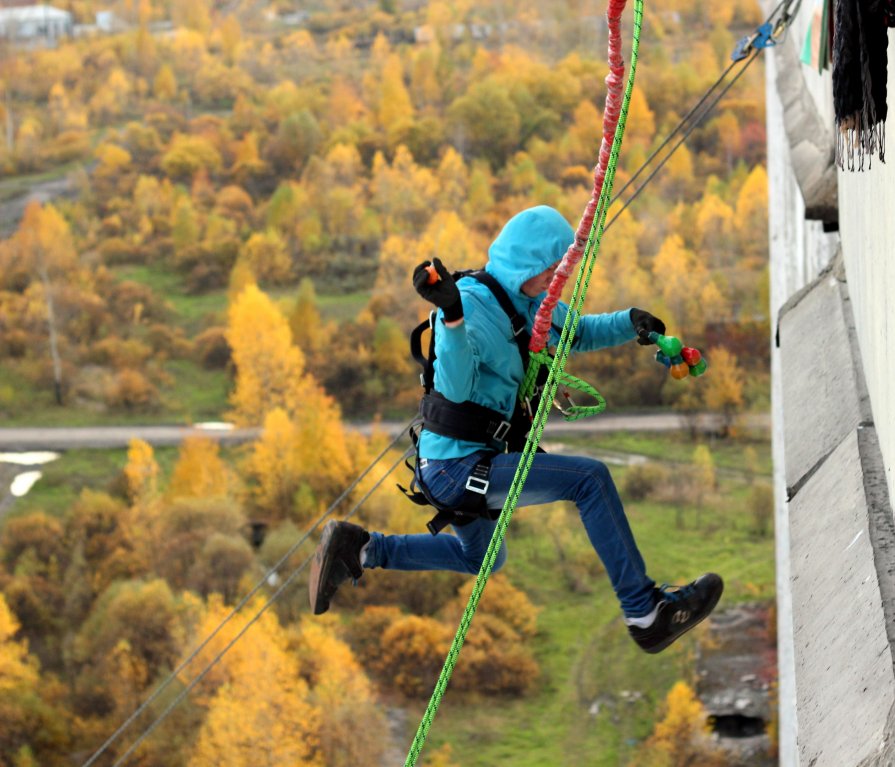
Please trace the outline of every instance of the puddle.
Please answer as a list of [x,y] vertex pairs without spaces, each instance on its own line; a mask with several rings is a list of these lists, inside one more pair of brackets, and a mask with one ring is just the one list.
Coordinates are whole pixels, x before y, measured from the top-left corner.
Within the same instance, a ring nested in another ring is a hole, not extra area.
[[18,498],[24,496],[42,476],[42,472],[38,471],[30,471],[16,475],[10,486],[10,491],[13,496]]
[[[15,466],[39,466],[60,458],[58,453],[47,451],[34,451],[32,452],[8,453],[0,453],[0,464],[9,464]],[[42,471],[32,470],[19,473],[14,475],[9,486],[9,492],[13,497],[18,498],[25,496],[42,476]]]
[[54,452],[44,451],[38,451],[36,452],[12,453],[6,453],[0,452],[0,463],[7,463],[26,466],[39,465],[50,462],[59,458],[59,454]]

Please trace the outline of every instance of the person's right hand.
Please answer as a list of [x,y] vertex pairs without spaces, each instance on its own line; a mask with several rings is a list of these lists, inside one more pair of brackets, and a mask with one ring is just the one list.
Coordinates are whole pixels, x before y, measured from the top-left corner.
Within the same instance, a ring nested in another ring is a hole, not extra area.
[[444,311],[444,318],[446,322],[458,320],[463,316],[462,304],[459,290],[453,278],[444,266],[438,257],[432,260],[431,264],[438,276],[438,280],[431,284],[429,283],[430,273],[428,269],[431,263],[427,261],[418,265],[413,272],[413,281],[414,287],[420,296]]

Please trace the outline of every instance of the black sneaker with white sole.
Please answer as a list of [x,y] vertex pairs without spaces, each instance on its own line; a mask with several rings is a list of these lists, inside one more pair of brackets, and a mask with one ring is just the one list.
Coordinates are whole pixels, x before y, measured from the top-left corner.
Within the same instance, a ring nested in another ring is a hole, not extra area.
[[649,627],[643,628],[633,625],[628,625],[628,630],[633,639],[645,652],[653,654],[660,652],[666,648],[682,635],[697,625],[710,614],[718,602],[723,591],[723,581],[719,575],[708,572],[686,586],[678,587],[664,586],[656,590],[657,598],[657,613],[654,621]]
[[370,539],[369,533],[361,527],[348,522],[330,521],[324,528],[310,568],[309,591],[311,611],[316,615],[324,614],[329,608],[330,601],[342,583],[350,578],[356,581],[362,576],[363,570],[360,560],[361,549]]

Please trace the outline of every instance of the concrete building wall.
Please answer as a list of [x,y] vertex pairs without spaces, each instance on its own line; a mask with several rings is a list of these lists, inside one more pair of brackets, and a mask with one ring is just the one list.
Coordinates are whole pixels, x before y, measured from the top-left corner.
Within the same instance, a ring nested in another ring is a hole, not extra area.
[[[782,767],[895,765],[892,739],[895,719],[895,533],[890,502],[895,456],[895,424],[891,388],[895,366],[887,352],[889,326],[895,331],[895,300],[887,298],[895,285],[895,215],[887,212],[895,199],[895,168],[874,158],[872,168],[862,173],[836,172],[829,161],[834,132],[830,70],[821,75],[797,61],[813,9],[805,4],[783,44],[766,52],[771,292],[771,313],[776,319],[772,341],[772,393],[777,545],[780,759]],[[895,45],[889,36],[890,92],[895,88]],[[839,224],[840,232],[825,233],[822,221],[806,219],[806,215]]]
[[[895,361],[895,263],[895,140],[890,135],[886,164],[874,158],[869,169],[862,172],[840,172],[839,179],[840,232],[842,240],[846,274],[854,308],[856,329],[875,423],[879,434],[880,446],[886,465],[886,474],[890,497],[895,497]],[[890,29],[890,43],[888,53],[889,129],[894,131],[895,99],[891,95],[895,86],[895,33]]]

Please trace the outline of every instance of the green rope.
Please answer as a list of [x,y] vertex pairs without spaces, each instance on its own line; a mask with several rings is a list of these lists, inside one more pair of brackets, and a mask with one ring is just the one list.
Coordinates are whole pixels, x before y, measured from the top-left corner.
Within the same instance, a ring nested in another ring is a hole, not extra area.
[[[506,499],[468,602],[427,707],[423,715],[405,762],[405,767],[415,767],[455,666],[473,618],[504,539],[510,520],[518,502],[544,429],[549,409],[557,390],[578,324],[580,311],[589,283],[603,231],[634,81],[642,22],[643,0],[635,0],[631,65],[605,177],[600,194],[598,212],[594,219],[559,342],[536,414]],[[533,358],[528,369],[541,365],[542,360]]]
[[[574,404],[570,400],[568,406],[559,406],[563,416],[564,420],[571,422],[586,417],[596,415],[604,411],[606,407],[605,400],[596,388],[585,381],[562,370],[556,373],[559,391],[572,390],[581,392],[596,400],[596,404],[585,406]],[[552,366],[554,358],[543,350],[539,352],[530,352],[529,370],[534,370],[535,374],[541,365]]]

